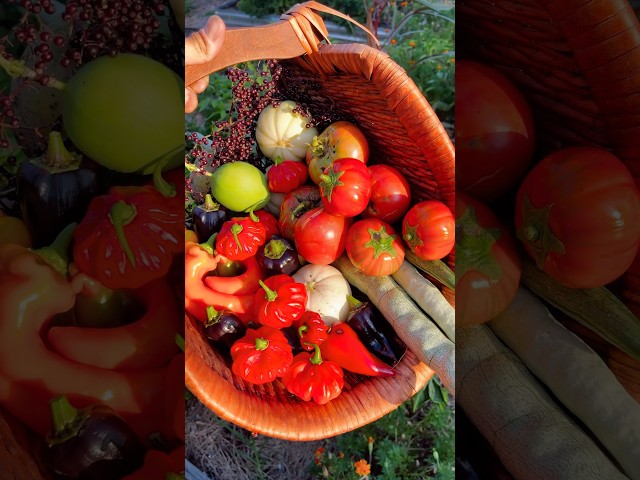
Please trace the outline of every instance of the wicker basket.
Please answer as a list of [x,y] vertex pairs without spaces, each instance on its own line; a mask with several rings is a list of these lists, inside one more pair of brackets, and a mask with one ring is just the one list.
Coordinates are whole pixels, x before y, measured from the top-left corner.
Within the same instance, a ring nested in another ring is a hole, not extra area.
[[[625,0],[565,0],[561,1],[539,0],[461,0],[456,4],[457,24],[457,51],[459,58],[468,58],[492,65],[502,71],[520,88],[532,107],[538,139],[537,160],[552,150],[571,145],[594,145],[609,149],[625,162],[636,180],[640,180],[640,23],[630,3]],[[640,258],[636,260],[619,284],[613,287],[635,314],[640,316]],[[620,374],[633,366],[638,369],[640,365],[614,349],[600,350],[623,385],[640,401],[638,378],[631,384],[633,375]]]
[[[325,8],[312,1],[294,7],[282,17],[306,34],[300,39],[309,43],[304,48],[309,53],[282,63],[287,72],[283,77],[292,85],[314,86],[307,104],[331,102],[361,127],[370,142],[372,163],[385,163],[395,166],[405,174],[412,186],[414,201],[432,198],[442,200],[454,210],[454,150],[448,135],[425,98],[404,70],[378,49],[359,44],[332,45],[322,42],[327,34],[322,19],[314,10]],[[279,381],[260,387],[248,384],[233,375],[226,361],[205,342],[194,320],[186,316],[186,385],[204,404],[221,417],[254,432],[287,440],[310,440],[326,438],[358,428],[383,416],[410,398],[426,384],[434,373],[409,350],[396,368],[397,374],[390,378],[376,378],[348,375],[342,395],[323,406],[303,402],[288,393]]]

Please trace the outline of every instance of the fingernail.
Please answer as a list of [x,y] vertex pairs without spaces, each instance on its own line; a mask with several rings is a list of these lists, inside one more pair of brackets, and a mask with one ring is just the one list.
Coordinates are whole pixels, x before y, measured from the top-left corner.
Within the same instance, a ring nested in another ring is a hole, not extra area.
[[221,18],[217,16],[212,16],[209,20],[205,26],[204,31],[205,35],[210,38],[214,40],[222,34],[224,27],[224,23]]

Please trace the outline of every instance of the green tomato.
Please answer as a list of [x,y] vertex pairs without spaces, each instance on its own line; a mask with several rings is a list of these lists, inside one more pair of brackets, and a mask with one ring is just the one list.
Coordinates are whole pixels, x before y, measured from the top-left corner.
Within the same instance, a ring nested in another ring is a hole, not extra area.
[[216,200],[228,209],[239,212],[247,212],[260,209],[268,203],[270,198],[270,193],[268,189],[266,176],[256,167],[246,162],[238,161],[222,165],[215,170],[211,178],[211,191]]
[[182,90],[183,80],[171,70],[157,61],[136,54],[121,54],[115,57],[102,56],[84,65],[67,84],[63,101],[63,123],[68,136],[78,149],[98,163],[109,169],[125,173],[135,172],[150,173],[157,162],[170,152],[166,167],[170,168],[181,163],[184,157],[184,100]]

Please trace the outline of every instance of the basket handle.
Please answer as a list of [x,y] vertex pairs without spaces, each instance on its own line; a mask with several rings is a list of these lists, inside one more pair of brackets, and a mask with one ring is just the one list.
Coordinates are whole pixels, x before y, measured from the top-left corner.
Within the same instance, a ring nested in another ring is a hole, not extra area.
[[227,29],[221,50],[215,58],[207,63],[196,65],[185,66],[185,85],[189,86],[199,79],[232,65],[248,61],[267,59],[287,59],[301,56],[305,54],[311,55],[318,52],[319,46],[323,41],[330,43],[326,27],[318,12],[327,13],[349,21],[365,31],[379,48],[379,42],[371,31],[347,15],[314,1],[310,1],[295,5],[280,17],[280,22],[264,26]]

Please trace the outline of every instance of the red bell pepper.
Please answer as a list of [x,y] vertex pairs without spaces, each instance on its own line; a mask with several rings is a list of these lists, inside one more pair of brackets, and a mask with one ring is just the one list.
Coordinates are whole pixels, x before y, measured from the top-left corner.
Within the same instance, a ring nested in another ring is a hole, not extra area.
[[[256,257],[252,256],[242,261],[235,262],[240,270],[245,270],[238,275],[230,276],[222,276],[218,274],[205,276],[204,281],[205,285],[212,290],[223,293],[239,295],[253,294],[260,287],[259,281],[263,276],[262,268]],[[216,254],[215,259],[218,271],[222,265],[223,266],[232,262],[232,261],[220,254]]]
[[244,337],[234,343],[230,351],[233,362],[232,369],[234,374],[247,381],[254,384],[263,384],[271,382],[285,374],[289,368],[293,359],[292,349],[283,333],[276,329],[268,326],[264,326],[257,329],[249,329]]
[[[105,403],[128,421],[142,439],[158,429],[158,400],[163,394],[164,368],[150,369],[138,372],[119,372],[81,364],[67,359],[51,349],[43,337],[48,325],[55,316],[72,309],[77,292],[66,279],[66,260],[50,251],[37,253],[16,245],[2,245],[0,249],[0,403],[15,416],[35,431],[45,436],[51,424],[50,399],[64,393],[78,408],[95,403]],[[69,241],[73,231],[65,229],[62,234]],[[58,268],[58,272],[43,261],[43,257]]]
[[259,247],[265,243],[266,239],[266,230],[264,226],[254,214],[253,217],[235,217],[224,223],[216,239],[216,251],[231,260],[244,260],[256,254]]
[[[47,331],[47,338],[56,351],[65,358],[84,364],[106,369],[128,371],[161,367],[167,364],[179,351],[175,341],[175,334],[182,331],[184,324],[178,312],[173,292],[166,279],[157,279],[132,292],[144,307],[142,317],[129,324],[108,328],[89,328],[70,326],[54,326]],[[74,291],[80,291],[87,295],[100,288],[96,281],[81,273],[71,281]]]
[[320,349],[318,345],[311,345],[314,350],[314,355],[303,351],[294,357],[291,367],[282,379],[284,385],[289,392],[306,401],[312,400],[322,405],[339,396],[344,385],[343,370],[337,363],[327,360],[322,360]]
[[329,327],[325,324],[320,315],[316,312],[310,311],[306,311],[296,323],[301,345],[305,350],[312,351],[315,349],[314,344],[319,345],[327,339]]
[[281,274],[270,277],[263,282],[259,282],[262,288],[257,291],[255,295],[255,303],[256,319],[258,323],[276,328],[282,328],[290,326],[293,322],[298,320],[306,310],[307,293],[305,285],[297,282],[289,275]]
[[151,185],[140,187],[112,187],[107,195],[94,197],[89,205],[87,213],[76,229],[73,252],[75,261],[81,271],[96,279],[109,288],[115,289],[126,288],[138,288],[148,282],[166,275],[171,265],[174,255],[182,251],[182,231],[184,227],[183,208],[176,208],[174,199],[165,197]]
[[328,337],[320,346],[323,358],[336,362],[343,368],[352,372],[370,376],[392,376],[396,373],[392,368],[369,352],[360,340],[354,330],[346,323],[333,324],[329,332]]
[[[206,280],[211,272],[215,271],[222,257],[216,256],[211,244],[216,238],[212,237],[209,242],[203,244],[187,243],[185,247],[185,308],[187,312],[205,324],[208,320],[207,308],[212,306],[217,310],[232,311],[245,323],[254,319],[255,307],[255,293],[245,294],[235,294],[220,292],[209,287]],[[250,282],[249,277],[245,281]]]

